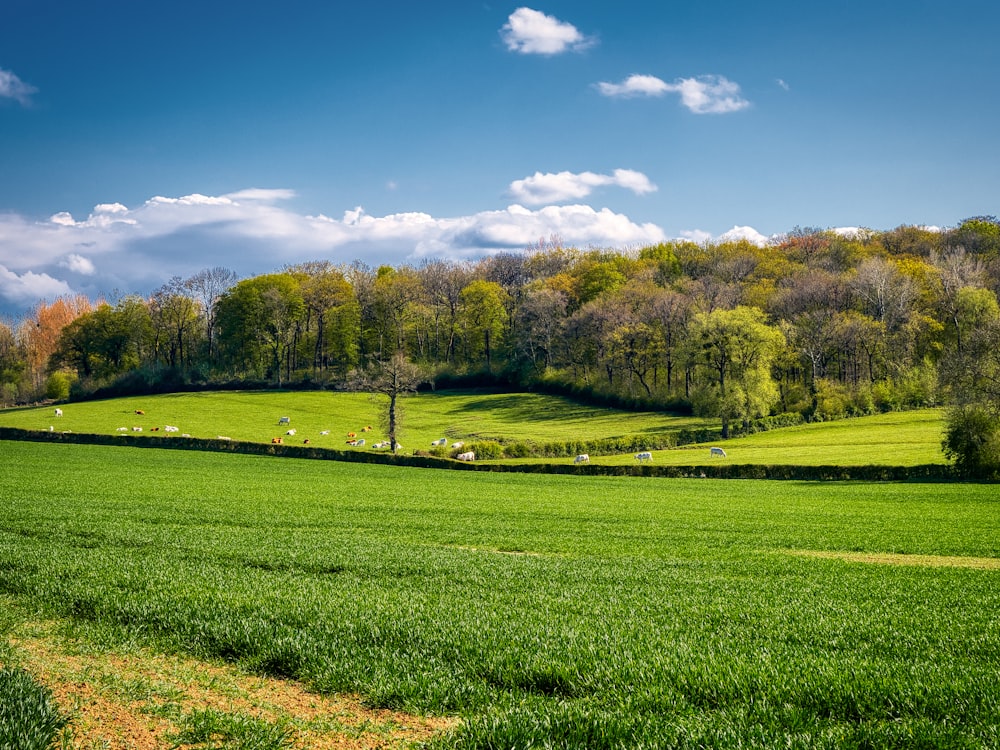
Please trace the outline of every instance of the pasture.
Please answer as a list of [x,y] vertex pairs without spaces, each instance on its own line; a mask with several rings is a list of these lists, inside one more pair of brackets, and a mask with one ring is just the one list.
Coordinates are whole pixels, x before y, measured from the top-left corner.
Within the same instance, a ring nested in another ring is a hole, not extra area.
[[[0,425],[28,429],[114,434],[122,427],[127,434],[138,426],[144,435],[157,434],[169,438],[173,433],[163,433],[162,427],[169,424],[196,438],[214,438],[221,434],[237,440],[267,442],[294,427],[294,443],[309,439],[310,444],[343,449],[350,431],[366,439],[366,447],[387,437],[380,423],[383,402],[366,394],[318,391],[217,391],[208,393],[184,393],[62,404],[63,417],[56,417],[52,407],[0,411]],[[472,390],[422,393],[400,399],[403,418],[398,437],[405,450],[428,449],[435,439],[462,440],[521,440],[541,442],[604,438],[635,434],[661,437],[682,428],[707,426],[706,420],[651,412],[629,412],[586,405],[562,397],[531,393],[499,393],[491,391]],[[277,424],[282,416],[289,416],[289,425]],[[367,435],[359,431],[368,425],[375,429]]]
[[[114,653],[139,649],[237,665],[253,674],[297,679],[324,696],[357,692],[372,707],[458,718],[432,740],[432,747],[694,748],[993,747],[1000,732],[1000,508],[994,486],[727,481],[473,473],[136,448],[0,442],[0,588],[8,633],[40,619],[61,623],[92,649]],[[13,664],[27,663],[13,640],[0,655]]]
[[[286,442],[346,450],[349,432],[366,441],[362,451],[387,438],[380,423],[380,402],[365,394],[320,392],[219,392],[136,397],[66,404],[57,418],[52,407],[0,411],[0,426],[104,434],[131,434],[134,427],[142,428],[142,436],[157,435],[166,439],[180,433],[202,438],[222,437],[264,443],[281,436]],[[500,393],[474,390],[423,393],[401,400],[404,417],[397,437],[405,453],[429,449],[433,441],[445,436],[448,442],[485,440],[545,443],[604,440],[637,436],[649,438],[652,447],[669,441],[669,436],[682,429],[718,428],[714,421],[654,412],[631,412],[591,406],[560,397],[529,393]],[[685,446],[671,450],[653,450],[653,463],[664,465],[698,465],[706,463],[820,465],[909,465],[947,463],[941,449],[943,411],[926,409],[786,428],[725,441],[726,458],[709,458],[708,446]],[[634,462],[633,452],[608,457],[591,452],[592,463],[622,464]],[[564,462],[573,458],[504,459],[520,463]],[[163,432],[165,424],[179,427],[179,433]],[[277,424],[282,416],[289,416],[289,425]],[[284,436],[289,427],[295,429],[295,436]],[[374,427],[371,433],[360,432],[366,425]]]

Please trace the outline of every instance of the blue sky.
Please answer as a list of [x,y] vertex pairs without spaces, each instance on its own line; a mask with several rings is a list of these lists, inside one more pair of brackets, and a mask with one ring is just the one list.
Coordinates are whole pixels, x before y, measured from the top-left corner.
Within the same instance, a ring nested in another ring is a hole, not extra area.
[[550,1],[525,5],[453,0],[362,2],[59,2],[6,0],[0,12],[0,313],[13,314],[40,299],[78,292],[93,296],[149,292],[170,279],[220,264],[248,276],[309,259],[416,264],[427,258],[471,258],[556,237],[579,247],[631,248],[666,239],[767,238],[798,226],[892,228],[904,224],[952,227],[967,216],[1000,213],[1000,53],[995,42],[1000,6],[987,0],[792,2]]

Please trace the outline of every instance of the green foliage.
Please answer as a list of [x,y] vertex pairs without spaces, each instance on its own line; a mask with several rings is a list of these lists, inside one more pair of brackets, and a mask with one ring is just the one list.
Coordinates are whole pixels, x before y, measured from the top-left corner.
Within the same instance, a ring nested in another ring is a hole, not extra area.
[[979,479],[990,479],[1000,477],[1000,421],[994,413],[977,406],[951,408],[948,414],[943,446],[946,456],[953,461],[958,472],[964,476]]
[[0,668],[0,749],[5,750],[47,750],[53,746],[59,733],[69,719],[60,713],[48,688],[36,682],[31,675],[19,668]]
[[45,391],[47,399],[58,400],[64,400],[68,398],[70,394],[71,385],[74,379],[71,374],[63,370],[59,370],[50,374],[46,381]]

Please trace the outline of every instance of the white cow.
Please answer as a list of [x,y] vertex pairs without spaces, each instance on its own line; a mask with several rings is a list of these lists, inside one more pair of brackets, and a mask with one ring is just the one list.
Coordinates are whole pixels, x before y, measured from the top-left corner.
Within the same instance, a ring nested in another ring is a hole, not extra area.
[[651,452],[647,451],[643,451],[635,454],[635,459],[641,463],[647,461],[652,461],[652,456]]
[[55,408],[54,412],[56,417],[60,417],[63,416],[63,412],[61,408]]
[[169,425],[165,425],[164,428],[163,428],[165,432],[179,432],[179,428],[178,427]]
[[576,464],[585,463],[589,463],[590,459],[588,454],[580,454],[575,457],[574,462]]
[[325,436],[330,434],[330,431],[328,430],[324,430],[319,433],[321,436]]
[[464,446],[463,442],[459,441],[451,444],[451,449],[460,449]]
[[133,432],[141,432],[143,428],[140,426],[133,426],[132,429]]
[[432,441],[431,445],[434,446],[444,446],[448,443],[446,438],[441,438],[436,440]]
[[475,453],[471,451],[467,452],[461,453],[456,456],[457,460],[464,461],[470,461],[470,462],[475,460]]
[[359,446],[365,446],[366,441],[362,438],[355,441],[354,440],[354,445]]
[[285,434],[288,436],[294,436],[296,433],[296,429],[293,428],[288,430]]
[[117,433],[118,432],[127,432],[128,430],[128,428],[123,426],[116,428]]
[[710,456],[726,457],[726,452],[720,447],[710,447]]

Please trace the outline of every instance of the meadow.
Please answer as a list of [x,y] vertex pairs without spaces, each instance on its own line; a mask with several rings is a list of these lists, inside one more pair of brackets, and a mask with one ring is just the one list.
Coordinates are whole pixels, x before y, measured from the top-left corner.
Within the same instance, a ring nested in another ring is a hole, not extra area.
[[[359,693],[372,705],[462,719],[431,742],[434,748],[996,747],[1000,726],[1000,504],[990,485],[762,482],[473,473],[194,452],[3,441],[0,452],[0,591],[8,620],[55,619],[106,650],[127,650],[136,644],[207,660],[222,659],[255,673],[296,678],[321,694]],[[0,652],[16,664],[16,647]]]
[[[161,432],[167,423],[194,437],[213,438],[223,434],[235,440],[269,443],[273,437],[283,437],[286,427],[277,425],[279,417],[288,416],[297,434],[287,440],[290,445],[308,439],[311,446],[344,449],[350,431],[366,439],[365,451],[386,438],[380,423],[381,403],[365,394],[315,391],[186,393],[73,403],[62,406],[63,417],[55,417],[53,407],[0,411],[0,425],[35,430],[62,430],[111,435],[123,427],[129,435],[133,427],[143,427],[142,435],[169,438],[177,434]],[[672,450],[654,450],[682,430],[718,429],[715,421],[656,412],[632,412],[592,406],[564,398],[536,393],[501,393],[471,390],[422,393],[402,400],[403,421],[397,438],[406,453],[429,449],[431,442],[439,438],[470,443],[480,440],[542,444],[627,440],[653,450],[653,463],[667,465],[699,465],[710,461],[706,446],[686,446]],[[710,460],[717,464],[865,465],[872,464],[903,466],[947,463],[941,449],[943,414],[940,409],[926,409],[784,428],[724,442],[727,458]],[[610,455],[591,454],[591,462],[613,464],[634,463],[634,450]],[[502,459],[506,462],[539,463],[567,460],[563,457]],[[374,428],[370,434],[359,431],[368,425]]]

